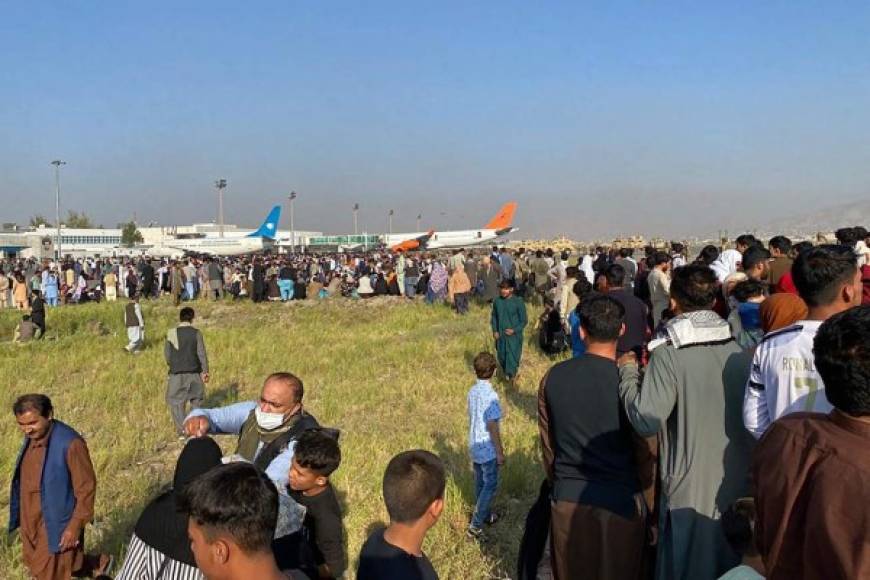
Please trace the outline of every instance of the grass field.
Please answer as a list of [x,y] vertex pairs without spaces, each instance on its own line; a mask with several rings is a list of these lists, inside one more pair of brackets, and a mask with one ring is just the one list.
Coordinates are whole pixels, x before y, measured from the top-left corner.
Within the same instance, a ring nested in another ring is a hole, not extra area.
[[[537,351],[529,328],[518,387],[497,383],[505,415],[502,427],[507,459],[495,507],[505,516],[479,545],[464,535],[473,500],[471,468],[467,453],[466,392],[475,379],[469,363],[478,351],[492,349],[488,308],[474,306],[467,317],[459,317],[445,307],[376,299],[372,301],[338,300],[282,304],[196,303],[197,325],[204,333],[212,369],[206,405],[213,406],[254,398],[268,373],[288,369],[305,380],[305,407],[324,424],[342,430],[343,463],[332,479],[344,503],[349,557],[353,571],[361,544],[372,527],[386,520],[379,486],[387,461],[397,452],[413,448],[431,449],[447,463],[449,472],[445,514],[430,535],[425,548],[442,579],[512,578],[525,515],[541,481],[535,414],[536,384],[552,362]],[[52,397],[58,417],[80,431],[88,442],[98,479],[96,520],[87,530],[87,549],[122,556],[133,525],[146,502],[169,481],[182,444],[176,440],[163,398],[166,370],[162,355],[162,337],[178,315],[169,301],[144,303],[147,351],[134,357],[121,350],[127,339],[122,322],[123,302],[65,307],[49,311],[47,339],[21,347],[10,342],[19,313],[0,310],[0,372],[4,385],[0,399],[5,414],[0,424],[0,513],[4,526],[8,516],[8,488],[21,438],[9,407],[18,394],[41,391]],[[17,537],[5,538],[0,544],[0,579],[24,578]],[[218,438],[226,450],[234,445],[232,437]]]

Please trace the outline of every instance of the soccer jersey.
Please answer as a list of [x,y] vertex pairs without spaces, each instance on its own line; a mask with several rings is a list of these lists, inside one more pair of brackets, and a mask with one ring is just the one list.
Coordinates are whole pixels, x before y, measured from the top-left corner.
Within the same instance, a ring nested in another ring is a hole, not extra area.
[[816,370],[813,352],[813,340],[822,322],[805,320],[767,335],[755,351],[750,376],[745,393],[743,413],[745,427],[759,439],[772,422],[784,415],[801,411],[828,413],[832,408],[826,397],[822,379]]

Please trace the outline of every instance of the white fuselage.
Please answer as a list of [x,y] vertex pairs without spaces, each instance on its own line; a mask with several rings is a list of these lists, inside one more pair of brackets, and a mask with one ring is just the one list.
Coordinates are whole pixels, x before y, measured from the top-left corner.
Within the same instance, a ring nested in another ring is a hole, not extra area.
[[210,237],[186,239],[166,239],[151,246],[140,248],[147,254],[156,257],[178,258],[188,254],[197,254],[217,256],[236,256],[262,252],[272,247],[272,241],[265,238],[255,237]]
[[[487,229],[473,230],[441,231],[437,231],[423,244],[426,249],[452,248],[461,248],[490,243],[512,232],[516,228],[511,228],[504,230]],[[420,238],[428,235],[428,232],[420,232],[416,233],[385,235],[386,246],[394,246],[406,241]]]

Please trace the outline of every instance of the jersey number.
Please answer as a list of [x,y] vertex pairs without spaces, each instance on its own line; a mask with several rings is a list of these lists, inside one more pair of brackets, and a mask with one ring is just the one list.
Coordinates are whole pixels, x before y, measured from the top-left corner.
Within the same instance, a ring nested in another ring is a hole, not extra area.
[[818,384],[818,380],[813,378],[794,378],[794,385],[795,389],[809,389],[809,394],[808,394],[804,410],[809,412],[813,410],[815,401],[819,390]]

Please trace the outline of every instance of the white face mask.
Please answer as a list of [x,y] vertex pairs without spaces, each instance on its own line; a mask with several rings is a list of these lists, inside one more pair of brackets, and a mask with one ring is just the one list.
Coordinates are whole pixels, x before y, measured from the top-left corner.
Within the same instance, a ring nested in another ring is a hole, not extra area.
[[261,410],[259,406],[255,408],[255,414],[258,426],[263,429],[268,430],[272,430],[281,426],[284,422],[284,415],[281,413],[268,413]]

